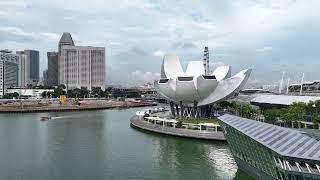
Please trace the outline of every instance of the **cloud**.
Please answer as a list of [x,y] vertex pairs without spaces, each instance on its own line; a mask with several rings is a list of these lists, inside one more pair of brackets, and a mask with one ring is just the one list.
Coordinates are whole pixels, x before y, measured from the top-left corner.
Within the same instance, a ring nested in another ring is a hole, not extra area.
[[213,53],[214,57],[220,57],[218,58],[223,57],[230,57],[231,55],[232,54],[222,53],[214,53],[214,55]]
[[[10,41],[15,42],[21,44],[28,44],[31,42],[38,42],[55,43],[59,40],[61,35],[55,33],[49,32],[42,32],[26,31],[18,27],[10,26],[0,26],[0,33],[3,35],[2,40],[6,41]],[[26,47],[23,48],[26,49],[31,48],[26,46]],[[11,45],[9,44],[8,44],[9,46]]]
[[218,62],[220,61],[216,62],[210,63],[210,68],[213,72],[217,67],[221,66],[223,66],[227,65],[223,62]]
[[[107,63],[113,71],[108,72],[107,77],[112,77],[114,82],[126,83],[130,73],[140,68],[141,72],[155,72],[160,68],[159,61],[152,61],[167,52],[176,53],[182,61],[192,59],[202,59],[204,45],[214,50],[210,55],[214,61],[223,62],[230,65],[237,70],[253,66],[257,78],[266,79],[272,76],[265,76],[271,69],[280,65],[282,69],[291,69],[298,72],[302,70],[299,65],[306,62],[303,68],[316,73],[313,77],[320,75],[315,69],[319,56],[316,48],[320,38],[320,22],[315,20],[320,18],[320,12],[316,7],[320,7],[320,1],[316,0],[305,1],[287,0],[280,1],[276,0],[249,0],[227,1],[213,1],[209,0],[197,1],[192,0],[178,1],[163,0],[159,1],[141,0],[125,0],[121,1],[107,0],[71,0],[67,1],[63,0],[48,1],[34,0],[0,0],[0,45],[15,50],[28,49],[32,48],[40,51],[41,70],[46,68],[46,51],[57,50],[58,40],[64,31],[70,32],[78,45],[106,46]],[[124,69],[128,72],[128,76],[121,76],[117,73]],[[295,57],[294,62],[288,64],[289,60],[293,61],[293,56]],[[130,16],[125,13],[130,11]],[[219,54],[214,52],[224,52]],[[269,44],[273,46],[265,46]]]
[[273,48],[270,46],[266,46],[261,48],[256,49],[257,52],[264,52],[271,51]]
[[161,50],[158,50],[154,52],[153,51],[152,56],[160,57],[163,57],[165,54],[165,52]]
[[142,72],[138,70],[133,72],[132,73],[132,80],[137,84],[147,83],[149,82],[153,83],[155,80],[159,80],[160,78],[160,73],[148,72]]
[[110,39],[109,44],[109,45],[113,46],[117,46],[122,44],[119,42],[111,41]]
[[35,33],[31,32],[27,32],[17,27],[7,26],[1,26],[0,28],[0,32],[5,33],[7,33],[18,36],[33,37],[35,37]]
[[59,34],[47,32],[42,32],[38,34],[42,35],[41,36],[49,42],[52,43],[54,43],[58,42],[61,37],[61,35]]
[[65,20],[73,20],[75,18],[72,16],[66,16],[62,18]]

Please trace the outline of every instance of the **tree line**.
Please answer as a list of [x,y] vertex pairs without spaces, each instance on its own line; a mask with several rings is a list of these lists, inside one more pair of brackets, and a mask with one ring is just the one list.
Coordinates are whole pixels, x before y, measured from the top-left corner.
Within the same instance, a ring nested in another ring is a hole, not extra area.
[[61,94],[62,95],[66,95],[69,98],[86,98],[93,97],[98,98],[111,97],[116,98],[120,97],[125,98],[137,98],[141,97],[141,93],[136,91],[121,91],[120,89],[109,87],[103,91],[100,87],[93,87],[91,91],[86,88],[77,88],[70,90],[66,90],[66,86],[62,84],[57,87],[53,87],[54,91],[53,92],[45,91],[42,93],[42,97],[45,98],[59,98]]
[[319,126],[320,120],[320,115],[319,117],[320,109],[320,100],[315,101],[311,101],[307,103],[299,102],[295,102],[288,106],[284,107],[280,107],[276,108],[277,107],[270,108],[263,111],[257,108],[253,108],[251,105],[234,101],[231,103],[223,103],[221,107],[226,107],[230,108],[238,115],[242,117],[255,119],[258,117],[262,117],[265,122],[273,124],[278,123],[282,123],[286,126],[297,127],[301,128],[301,122],[304,121],[308,122],[312,122],[314,127]]

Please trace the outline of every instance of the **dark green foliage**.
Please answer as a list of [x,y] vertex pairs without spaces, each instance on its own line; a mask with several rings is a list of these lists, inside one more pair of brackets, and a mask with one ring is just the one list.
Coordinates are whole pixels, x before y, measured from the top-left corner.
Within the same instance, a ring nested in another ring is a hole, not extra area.
[[186,118],[188,119],[183,119],[181,120],[185,123],[191,123],[195,124],[204,123],[211,123],[218,124],[218,120],[216,119],[200,118]]
[[176,124],[176,128],[181,128],[182,126],[183,121],[182,123],[182,121],[178,121]]
[[282,109],[272,108],[273,109],[269,109],[265,111],[264,112],[265,122],[270,123],[272,124],[276,122],[283,112],[283,110]]
[[91,93],[94,97],[105,97],[105,92],[99,87],[93,87]]
[[259,112],[259,111],[253,108],[248,104],[246,104],[238,102],[233,101],[231,104],[231,107],[237,111],[238,113],[239,111],[239,115],[243,117],[250,118],[252,115],[260,113]]
[[[265,122],[272,123],[272,124],[280,120],[284,121],[287,125],[291,125],[292,127],[296,126],[298,126],[294,124],[299,124],[299,122],[304,121],[311,121],[316,124],[320,123],[320,115],[319,117],[320,109],[320,100],[316,100],[318,101],[310,101],[309,103],[297,102],[293,103],[287,107],[281,108],[273,108],[264,110],[262,114],[265,117]],[[261,113],[257,110],[253,109],[250,105],[237,102],[236,103],[235,101],[231,103],[230,107],[236,111],[240,116],[250,118],[253,114],[260,115]]]
[[5,99],[9,99],[18,98],[19,97],[19,93],[15,92],[13,93],[7,93],[1,98]]

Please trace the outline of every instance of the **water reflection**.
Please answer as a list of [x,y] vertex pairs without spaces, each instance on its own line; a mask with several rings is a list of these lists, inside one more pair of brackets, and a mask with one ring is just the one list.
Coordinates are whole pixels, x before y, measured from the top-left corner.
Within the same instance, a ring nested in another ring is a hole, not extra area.
[[43,114],[0,114],[0,179],[48,180],[65,179],[71,180],[88,179],[102,180],[107,179],[151,179],[155,180],[166,179],[232,179],[235,175],[237,169],[226,143],[221,143],[180,138],[150,133],[132,128],[129,123],[129,119],[137,109],[113,110],[78,112],[63,112],[44,114],[54,117],[46,122],[41,122],[40,118]]
[[237,166],[227,145],[225,142],[207,141],[183,138],[157,134],[144,131],[134,128],[137,131],[149,135],[154,141],[154,150],[152,156],[155,161],[155,166],[159,168],[161,173],[160,177],[166,177],[170,179],[231,179],[236,176]]

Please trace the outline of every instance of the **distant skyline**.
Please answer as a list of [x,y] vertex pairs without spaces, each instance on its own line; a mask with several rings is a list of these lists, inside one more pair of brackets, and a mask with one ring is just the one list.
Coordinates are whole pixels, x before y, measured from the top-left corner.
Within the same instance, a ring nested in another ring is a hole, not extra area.
[[279,82],[283,71],[286,71],[285,82],[289,76],[292,83],[299,82],[304,71],[306,81],[320,79],[320,73],[318,69],[320,65],[320,55],[318,50],[320,39],[320,13],[318,9],[320,1],[314,0],[307,1],[297,0],[224,0],[205,0],[201,1],[189,0],[126,0],[120,1],[92,0],[88,1],[80,0],[0,0],[0,49],[20,50],[33,49],[40,51],[40,68],[42,72],[47,67],[47,51],[58,51],[58,42],[63,32],[69,32],[73,35],[73,39],[77,45],[86,45],[106,47],[107,77],[107,84],[135,85],[143,83],[159,77],[161,61],[161,56],[166,53],[172,53],[177,54],[184,65],[191,60],[202,60],[204,46],[209,45],[211,66],[226,64],[231,65],[234,72],[246,68],[254,69],[248,84],[274,84]]

